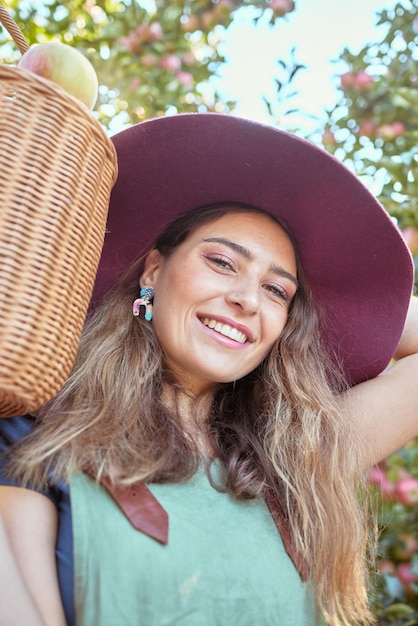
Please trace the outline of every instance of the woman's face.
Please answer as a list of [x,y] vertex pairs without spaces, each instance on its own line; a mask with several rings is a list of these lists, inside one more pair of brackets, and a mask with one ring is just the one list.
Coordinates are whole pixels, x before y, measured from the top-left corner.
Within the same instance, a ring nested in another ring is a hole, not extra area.
[[238,380],[255,369],[267,355],[281,334],[287,319],[289,307],[297,289],[295,253],[289,237],[275,221],[262,214],[233,212],[199,227],[166,259],[155,249],[148,255],[140,285],[155,287],[152,324],[164,351],[167,364],[179,380],[194,393],[203,391],[218,383]]

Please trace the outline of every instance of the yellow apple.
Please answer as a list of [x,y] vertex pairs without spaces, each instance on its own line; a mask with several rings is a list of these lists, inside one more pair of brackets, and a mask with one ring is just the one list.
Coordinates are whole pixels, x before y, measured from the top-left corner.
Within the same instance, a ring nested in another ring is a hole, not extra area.
[[50,80],[81,101],[91,110],[96,103],[98,92],[98,81],[96,73],[90,61],[78,50],[68,45],[57,42],[48,42],[50,43],[34,44],[24,53],[18,64],[19,67]]
[[402,230],[402,234],[406,243],[408,246],[411,252],[414,256],[418,253],[418,228],[414,226],[408,226]]

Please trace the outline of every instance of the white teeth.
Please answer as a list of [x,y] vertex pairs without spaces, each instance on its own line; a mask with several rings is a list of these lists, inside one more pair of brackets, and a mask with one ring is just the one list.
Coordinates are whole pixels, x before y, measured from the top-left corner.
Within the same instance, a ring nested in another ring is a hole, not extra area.
[[238,333],[237,329],[232,329],[230,333],[229,332],[229,337],[232,339],[237,340],[238,334]]
[[237,329],[226,324],[221,323],[209,318],[203,318],[202,321],[204,325],[216,331],[223,335],[228,337],[241,344],[245,343],[248,337]]

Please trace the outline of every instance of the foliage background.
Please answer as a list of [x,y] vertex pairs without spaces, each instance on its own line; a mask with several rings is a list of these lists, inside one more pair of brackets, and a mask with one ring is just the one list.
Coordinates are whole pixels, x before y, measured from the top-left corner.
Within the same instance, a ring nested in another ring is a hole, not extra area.
[[[98,74],[100,85],[99,99],[94,113],[109,132],[151,117],[190,111],[233,112],[234,103],[208,87],[208,81],[225,61],[218,49],[219,42],[241,8],[251,6],[255,8],[255,23],[262,19],[274,25],[281,19],[290,20],[295,4],[293,0],[105,0],[46,0],[41,3],[31,0],[2,0],[31,44],[57,39],[81,49],[92,62]],[[418,64],[418,0],[401,0],[390,10],[383,10],[376,20],[386,28],[383,40],[371,42],[356,54],[344,49],[339,60],[345,62],[346,70],[341,76],[339,99],[311,137],[322,137],[323,147],[345,162],[366,182],[379,182],[379,199],[402,230],[418,267]],[[418,439],[370,471],[371,489],[379,508],[380,539],[379,546],[379,565],[371,598],[379,624],[418,625]],[[310,65],[297,61],[294,50],[289,60],[278,59],[278,73],[276,77],[277,99],[264,102],[273,121],[291,116],[293,84],[297,72]],[[5,30],[0,30],[0,57],[2,62],[16,64],[20,56]]]

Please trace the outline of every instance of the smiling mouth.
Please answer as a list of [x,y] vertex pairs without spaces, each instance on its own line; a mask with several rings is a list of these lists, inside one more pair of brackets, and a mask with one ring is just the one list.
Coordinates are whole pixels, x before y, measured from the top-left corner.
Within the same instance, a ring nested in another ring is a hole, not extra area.
[[247,340],[247,336],[236,328],[232,327],[228,325],[212,319],[208,318],[202,318],[201,321],[204,325],[229,338],[243,345]]

